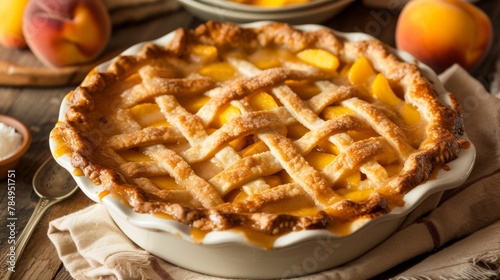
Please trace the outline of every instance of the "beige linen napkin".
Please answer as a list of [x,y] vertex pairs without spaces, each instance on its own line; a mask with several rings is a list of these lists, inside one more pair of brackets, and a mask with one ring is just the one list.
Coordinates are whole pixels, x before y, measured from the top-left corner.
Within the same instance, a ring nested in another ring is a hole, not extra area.
[[[439,76],[446,88],[455,94],[462,105],[464,114],[467,134],[476,147],[477,159],[475,167],[467,181],[461,186],[444,194],[441,204],[425,217],[414,223],[407,224],[379,245],[362,256],[342,266],[313,275],[297,278],[303,280],[338,279],[365,279],[376,276],[397,265],[422,254],[437,251],[433,255],[406,271],[402,272],[396,279],[435,279],[439,276],[443,279],[470,279],[474,276],[494,275],[499,278],[500,254],[499,230],[500,226],[500,100],[487,93],[478,81],[469,76],[467,72],[458,66],[453,66]],[[102,205],[97,204],[83,210],[55,220],[50,223],[48,234],[67,270],[77,279],[201,279],[212,280],[220,278],[203,275],[174,266],[149,254],[132,243],[116,226]]]
[[495,70],[491,84],[491,88],[490,92],[495,96],[500,99],[500,57],[498,57],[495,66]]
[[500,220],[488,226],[430,256],[417,265],[416,265],[395,278],[396,280],[436,279],[445,275],[447,279],[498,279],[500,275]]

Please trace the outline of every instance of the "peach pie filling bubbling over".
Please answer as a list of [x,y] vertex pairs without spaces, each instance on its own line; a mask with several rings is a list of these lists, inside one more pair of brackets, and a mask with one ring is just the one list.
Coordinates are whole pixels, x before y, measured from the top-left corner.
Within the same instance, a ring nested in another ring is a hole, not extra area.
[[68,96],[71,104],[64,121],[57,124],[53,134],[58,144],[57,155],[68,154],[74,167],[105,190],[99,196],[114,195],[137,212],[154,214],[176,220],[202,231],[225,230],[236,228],[273,236],[304,229],[335,228],[361,218],[370,218],[386,213],[404,202],[404,195],[455,158],[467,143],[459,138],[463,131],[463,123],[456,101],[450,106],[440,103],[433,88],[415,65],[401,61],[379,41],[348,42],[327,29],[302,31],[286,24],[270,23],[260,27],[246,28],[229,23],[209,22],[193,30],[178,29],[168,45],[147,44],[138,54],[118,57],[105,72],[92,71],[82,84]]

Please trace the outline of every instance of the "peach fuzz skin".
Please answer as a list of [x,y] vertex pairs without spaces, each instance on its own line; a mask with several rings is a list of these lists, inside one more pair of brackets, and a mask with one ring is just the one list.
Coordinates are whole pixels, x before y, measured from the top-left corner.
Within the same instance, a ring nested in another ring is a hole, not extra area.
[[25,8],[29,0],[2,0],[0,3],[0,45],[5,47],[14,48],[19,48],[26,47],[27,45],[23,35],[22,28],[22,19]]
[[83,63],[91,61],[97,57],[105,48],[109,40],[111,33],[111,23],[108,12],[101,0],[70,0],[66,1],[46,0],[30,0],[24,14],[23,31],[28,45],[37,58],[46,65],[58,67]]
[[471,69],[480,62],[490,49],[493,37],[492,23],[486,14],[472,4],[458,0],[412,0],[404,7],[398,19],[396,30],[396,44],[398,49],[408,52],[437,72],[441,72],[455,63],[459,64],[467,70]]

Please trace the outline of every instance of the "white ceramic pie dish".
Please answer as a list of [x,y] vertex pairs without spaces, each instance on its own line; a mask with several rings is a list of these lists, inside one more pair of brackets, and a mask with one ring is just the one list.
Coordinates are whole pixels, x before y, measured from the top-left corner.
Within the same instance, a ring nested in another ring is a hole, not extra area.
[[[441,170],[436,177],[418,186],[404,196],[405,204],[386,214],[373,219],[359,220],[352,225],[352,234],[343,237],[337,236],[327,230],[304,230],[283,235],[274,242],[271,249],[267,250],[248,242],[241,234],[234,231],[211,232],[204,237],[199,244],[193,241],[189,227],[184,224],[153,215],[136,213],[110,194],[101,199],[99,195],[103,190],[100,186],[94,184],[83,176],[72,175],[84,193],[93,200],[104,205],[116,223],[125,234],[140,247],[161,258],[174,264],[200,273],[224,277],[237,278],[266,279],[285,278],[311,274],[341,265],[363,254],[391,235],[403,222],[408,217],[414,218],[434,208],[445,190],[455,188],[464,182],[469,175],[475,160],[475,147],[471,144],[470,148],[462,151],[457,159],[449,163],[450,171]],[[443,102],[449,103],[448,96],[437,77],[431,69],[419,63],[418,65],[440,93]],[[56,141],[50,137],[50,148],[57,162],[72,174],[76,174],[67,155],[56,156]],[[365,34],[335,32],[340,36],[352,41],[357,41],[372,38]],[[59,120],[63,120],[70,103],[65,98],[61,104]],[[126,50],[123,54],[133,54],[138,52],[145,43],[141,43]],[[406,53],[394,50],[402,59],[412,63],[417,61]],[[173,38],[173,32],[154,41],[160,44],[164,44]],[[312,30],[327,27],[316,25],[303,25],[295,27],[304,30]],[[98,66],[98,71],[106,70],[110,62]],[[266,22],[257,22],[243,26],[259,26]]]
[[[238,23],[246,23],[258,21],[264,21],[268,20],[286,22],[293,24],[320,23],[334,16],[343,10],[348,5],[355,0],[345,0],[323,1],[319,3],[314,2],[300,9],[280,8],[282,9],[272,9],[272,11],[262,11],[262,8],[255,12],[251,9],[242,10],[234,9],[234,5],[245,6],[249,6],[235,3],[229,4],[229,1],[215,1],[207,0],[203,1],[191,0],[179,0],[182,6],[191,13],[205,20],[230,21]],[[224,6],[222,2],[228,2]],[[307,4],[301,4],[301,6]]]

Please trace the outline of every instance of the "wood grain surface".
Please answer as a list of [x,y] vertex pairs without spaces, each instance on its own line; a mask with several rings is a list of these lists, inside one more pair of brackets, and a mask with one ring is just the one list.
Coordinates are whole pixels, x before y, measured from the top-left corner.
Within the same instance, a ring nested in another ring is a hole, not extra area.
[[[32,133],[32,144],[15,171],[15,202],[16,230],[18,235],[21,233],[33,211],[38,199],[32,188],[32,179],[35,172],[45,159],[51,156],[48,144],[49,134],[57,121],[60,103],[63,98],[79,81],[89,68],[82,69],[72,68],[65,69],[69,74],[60,69],[45,69],[28,49],[16,50],[0,48],[0,70],[4,67],[10,67],[4,63],[19,65],[18,71],[29,69],[37,75],[30,76],[33,82],[18,80],[24,86],[0,86],[0,114],[8,115],[17,118],[26,124]],[[47,237],[48,223],[57,218],[87,207],[93,203],[79,190],[75,195],[49,209],[35,230],[22,256],[16,263],[16,272],[11,279],[72,279],[60,261],[54,247]],[[197,26],[201,21],[184,10],[180,10],[141,22],[114,27],[112,39],[106,51],[107,55],[111,55],[132,45],[139,42],[155,39],[179,27],[191,28]],[[323,24],[340,31],[350,32],[355,31],[368,33],[394,47],[394,34],[398,13],[393,11],[364,7],[360,1],[356,1],[338,15]],[[495,40],[490,54],[478,68],[470,72],[488,88],[490,83],[500,49],[498,34],[500,28],[500,2],[496,0],[483,0],[476,4],[488,13],[494,22]],[[7,220],[7,181],[3,179],[0,183],[0,247],[0,260],[9,252],[7,243],[9,232],[5,225]],[[382,279],[412,264],[417,259],[399,266],[377,278]],[[0,75],[0,84],[4,78]]]

